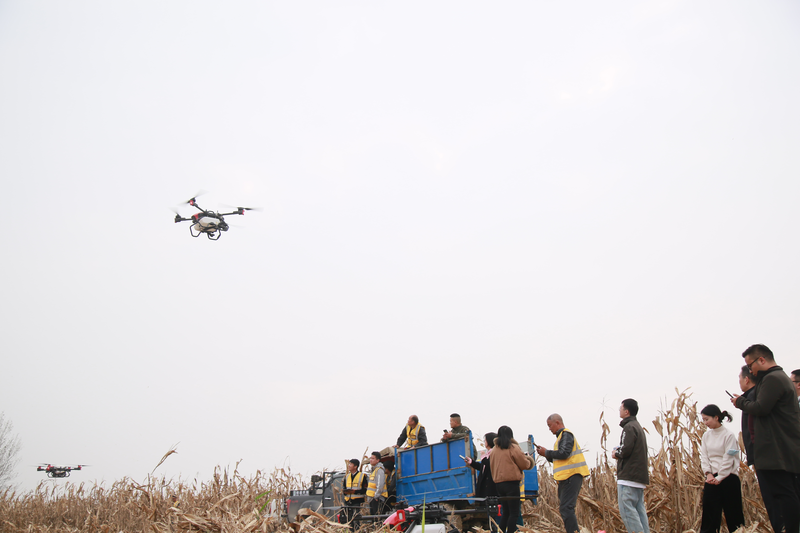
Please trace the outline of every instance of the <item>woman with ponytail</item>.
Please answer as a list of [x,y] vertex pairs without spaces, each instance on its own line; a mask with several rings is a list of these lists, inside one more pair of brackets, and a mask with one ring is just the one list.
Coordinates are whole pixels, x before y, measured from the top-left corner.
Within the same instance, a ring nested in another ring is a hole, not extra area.
[[721,424],[726,419],[731,422],[732,416],[726,411],[721,411],[717,405],[711,404],[703,408],[701,412],[703,422],[709,428],[702,437],[701,452],[701,463],[705,477],[702,505],[703,510],[700,533],[718,533],[721,525],[721,517],[724,510],[728,531],[734,531],[744,524],[741,489],[738,473],[740,461],[739,457],[740,453],[737,437]]
[[514,439],[512,429],[507,426],[501,426],[498,430],[490,457],[490,469],[497,493],[501,497],[502,513],[499,529],[503,533],[514,533],[517,529],[517,520],[520,515],[521,508],[520,495],[520,482],[523,477],[523,470],[533,469],[534,463],[533,458],[525,454]]

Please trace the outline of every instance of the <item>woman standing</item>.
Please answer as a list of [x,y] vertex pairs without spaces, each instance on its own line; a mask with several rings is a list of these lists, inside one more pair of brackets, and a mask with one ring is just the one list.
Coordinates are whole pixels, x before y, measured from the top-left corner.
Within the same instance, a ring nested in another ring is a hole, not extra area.
[[522,471],[533,468],[534,462],[530,456],[525,455],[513,437],[513,432],[509,426],[501,426],[498,430],[498,436],[495,440],[495,444],[490,456],[490,464],[491,474],[495,484],[498,495],[502,498],[501,503],[503,510],[500,525],[500,530],[505,533],[514,533],[517,528],[517,520],[520,514],[521,503],[520,498],[520,482],[523,476]]
[[[494,497],[498,496],[495,484],[492,477],[490,463],[490,458],[497,434],[492,431],[484,435],[484,441],[487,451],[480,462],[474,460],[470,457],[464,458],[464,461],[472,468],[478,472],[478,477],[475,495],[479,498]],[[490,515],[490,531],[497,532],[497,527],[494,522],[500,523],[500,515]]]
[[703,408],[701,412],[703,422],[709,428],[702,437],[701,452],[701,464],[706,478],[704,484],[702,505],[703,509],[700,533],[718,533],[721,525],[721,515],[724,510],[728,530],[732,532],[744,525],[741,489],[738,473],[740,461],[739,456],[740,452],[737,437],[729,430],[721,425],[724,419],[731,421],[733,417],[726,411],[722,412],[718,406],[711,404]]
[[478,472],[478,478],[475,495],[480,498],[484,498],[488,496],[497,496],[496,488],[491,474],[490,461],[491,454],[497,434],[492,431],[484,435],[484,440],[487,451],[480,462],[475,461],[469,457],[463,458],[467,464]]

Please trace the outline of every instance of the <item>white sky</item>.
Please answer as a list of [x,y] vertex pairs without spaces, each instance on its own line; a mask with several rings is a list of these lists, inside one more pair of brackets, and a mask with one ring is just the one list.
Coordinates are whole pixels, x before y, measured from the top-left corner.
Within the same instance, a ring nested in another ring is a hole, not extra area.
[[[728,406],[724,390],[736,391],[742,350],[756,341],[768,344],[786,370],[800,367],[800,223],[800,5],[796,2],[311,2],[134,1],[0,1],[0,174],[5,224],[2,249],[0,406],[23,440],[18,483],[28,490],[44,477],[31,466],[41,462],[92,464],[70,481],[144,479],[172,444],[181,444],[158,472],[172,477],[208,479],[215,465],[233,465],[238,459],[245,474],[286,464],[303,475],[393,443],[409,414],[417,413],[432,436],[440,434],[453,410],[479,435],[503,425],[550,445],[544,418],[558,411],[594,457],[599,448],[599,414],[616,424],[620,399],[637,397],[646,426],[675,388],[691,387],[698,402]],[[174,224],[169,209],[201,189],[205,208],[227,204],[264,207],[264,212],[229,219],[235,226],[217,242],[190,238],[187,224]]]

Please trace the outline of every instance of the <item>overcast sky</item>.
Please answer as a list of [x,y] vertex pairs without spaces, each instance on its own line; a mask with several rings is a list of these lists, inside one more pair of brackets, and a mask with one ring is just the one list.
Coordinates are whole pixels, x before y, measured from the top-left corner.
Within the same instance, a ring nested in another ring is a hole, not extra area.
[[[787,370],[800,367],[800,150],[800,4],[793,1],[450,2],[82,1],[0,1],[0,172],[4,227],[2,249],[0,406],[22,439],[19,486],[30,491],[44,476],[33,468],[40,462],[92,464],[69,480],[110,482],[128,475],[140,483],[175,442],[179,451],[155,472],[177,479],[209,479],[215,465],[239,465],[244,474],[286,466],[304,475],[394,443],[409,414],[416,413],[435,439],[456,410],[477,435],[510,424],[517,436],[552,445],[545,418],[558,411],[594,460],[599,448],[599,417],[605,408],[616,441],[619,402],[637,397],[652,446],[658,443],[650,422],[676,389],[692,388],[696,402],[730,408],[724,390],[737,391],[741,352],[752,343],[767,343]],[[170,210],[202,189],[202,207],[255,206],[265,210],[227,219],[234,226],[217,242],[192,237]]]

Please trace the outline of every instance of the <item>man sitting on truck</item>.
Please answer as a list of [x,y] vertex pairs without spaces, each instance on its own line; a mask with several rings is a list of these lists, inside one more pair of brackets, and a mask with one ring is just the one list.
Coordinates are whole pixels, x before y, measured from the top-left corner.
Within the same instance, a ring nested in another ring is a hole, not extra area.
[[367,487],[367,478],[363,473],[359,471],[360,463],[359,459],[350,459],[347,464],[347,471],[343,483],[343,492],[345,503],[344,511],[345,517],[352,530],[355,530],[354,518],[358,513],[365,500],[365,496]]
[[450,415],[450,423],[451,431],[445,431],[441,440],[442,442],[459,439],[463,439],[469,436],[470,430],[468,427],[461,424],[461,419],[460,414],[454,413]]
[[[424,446],[428,444],[426,432],[424,426],[419,425],[419,420],[417,415],[411,415],[408,419],[407,425],[403,430],[397,440],[397,444],[393,447],[413,448],[419,446]],[[406,446],[402,446],[405,442]]]
[[382,514],[384,503],[388,497],[388,490],[386,482],[386,475],[383,464],[381,462],[381,453],[378,451],[373,451],[369,458],[370,465],[372,466],[372,470],[370,474],[366,493],[367,501],[370,506],[370,514],[375,515]]

